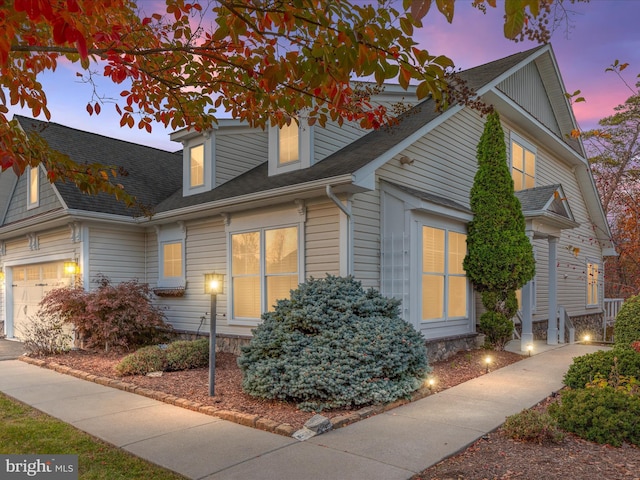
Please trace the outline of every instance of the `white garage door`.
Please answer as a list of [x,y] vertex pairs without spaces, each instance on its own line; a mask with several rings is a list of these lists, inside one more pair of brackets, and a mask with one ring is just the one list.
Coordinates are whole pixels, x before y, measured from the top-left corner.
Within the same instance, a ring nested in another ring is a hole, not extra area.
[[22,332],[30,317],[33,318],[39,309],[39,304],[42,299],[50,290],[71,285],[71,277],[64,274],[64,262],[46,263],[12,267],[13,281],[13,316],[14,336],[20,340]]

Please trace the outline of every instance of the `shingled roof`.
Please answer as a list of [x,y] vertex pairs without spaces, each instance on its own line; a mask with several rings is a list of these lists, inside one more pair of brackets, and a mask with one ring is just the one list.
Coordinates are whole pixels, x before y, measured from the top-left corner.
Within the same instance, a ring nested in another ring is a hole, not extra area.
[[[142,205],[155,206],[182,187],[182,155],[75,129],[54,123],[41,121],[17,115],[15,117],[26,132],[36,132],[47,141],[50,147],[68,156],[76,162],[82,164],[98,163],[110,166],[123,167],[128,175],[118,178],[117,182],[122,184],[127,192],[135,196]],[[93,195],[83,194],[73,183],[57,181],[55,185],[68,208],[72,209],[120,215],[131,216],[134,212],[112,196],[104,193]]]
[[[309,168],[272,176],[268,174],[267,161],[210,191],[190,196],[182,196],[182,155],[176,154],[63,126],[55,123],[48,123],[20,116],[16,117],[25,131],[36,131],[55,149],[69,156],[78,163],[97,163],[122,167],[128,172],[128,176],[119,179],[127,191],[138,198],[143,205],[152,207],[153,211],[158,213],[192,206],[354,173],[368,164],[439,117],[443,112],[437,109],[434,100],[430,98],[417,105],[401,116],[397,125],[372,131]],[[88,195],[82,194],[73,183],[56,182],[56,187],[69,208],[96,212],[132,216],[132,211],[108,194]],[[496,79],[543,47],[541,46],[457,73],[471,89],[478,90]]]
[[[442,111],[437,109],[435,101],[429,98],[400,116],[398,123],[391,127],[374,130],[324,159],[309,168],[273,176],[269,176],[266,162],[243,174],[210,191],[195,195],[184,197],[179,190],[157,207],[156,211],[161,212],[263,191],[354,173],[441,115]],[[478,90],[524,60],[542,47],[536,48],[509,56],[502,59],[463,71],[457,74],[472,90]]]

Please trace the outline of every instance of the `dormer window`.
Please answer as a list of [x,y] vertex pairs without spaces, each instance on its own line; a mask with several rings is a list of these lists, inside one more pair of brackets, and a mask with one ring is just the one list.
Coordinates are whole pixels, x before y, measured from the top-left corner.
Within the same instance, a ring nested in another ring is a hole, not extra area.
[[204,144],[192,146],[189,150],[190,176],[190,187],[198,187],[204,185]]
[[27,202],[27,208],[29,209],[34,208],[39,206],[39,167],[31,167],[28,173]]
[[183,145],[183,195],[188,196],[203,193],[212,190],[215,184],[215,170],[214,166],[215,150],[215,135],[205,132],[182,141]]
[[290,124],[279,127],[271,127],[269,131],[269,175],[274,175],[291,171],[310,167],[312,165],[313,147],[313,127],[309,126],[306,118],[302,117],[298,121],[292,120]]
[[292,121],[289,125],[285,125],[280,128],[278,150],[279,155],[278,160],[278,165],[283,165],[299,161],[299,127],[295,121]]

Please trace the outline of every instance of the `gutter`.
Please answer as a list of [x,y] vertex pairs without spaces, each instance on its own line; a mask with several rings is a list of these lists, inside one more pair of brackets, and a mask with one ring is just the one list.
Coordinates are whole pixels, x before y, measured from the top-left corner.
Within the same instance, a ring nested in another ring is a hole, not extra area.
[[[326,193],[329,199],[331,199],[336,206],[344,213],[347,223],[345,243],[346,241],[346,275],[349,276],[353,275],[354,268],[353,263],[354,254],[353,243],[354,234],[351,208],[349,203],[346,207],[334,193],[331,185],[326,185]],[[341,269],[342,271],[342,264]]]

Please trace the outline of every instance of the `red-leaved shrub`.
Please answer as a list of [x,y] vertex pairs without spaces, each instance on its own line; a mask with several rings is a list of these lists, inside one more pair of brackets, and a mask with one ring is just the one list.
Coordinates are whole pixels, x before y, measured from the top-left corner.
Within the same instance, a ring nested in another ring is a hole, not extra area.
[[107,277],[101,277],[98,282],[98,288],[89,291],[76,287],[68,287],[52,290],[45,296],[40,304],[42,310],[45,314],[58,317],[66,323],[73,324],[84,346],[90,348],[99,348],[107,351],[111,348],[120,348],[127,349],[132,347],[165,341],[171,328],[165,321],[165,317],[162,311],[152,304],[150,286],[134,280],[112,285]]

